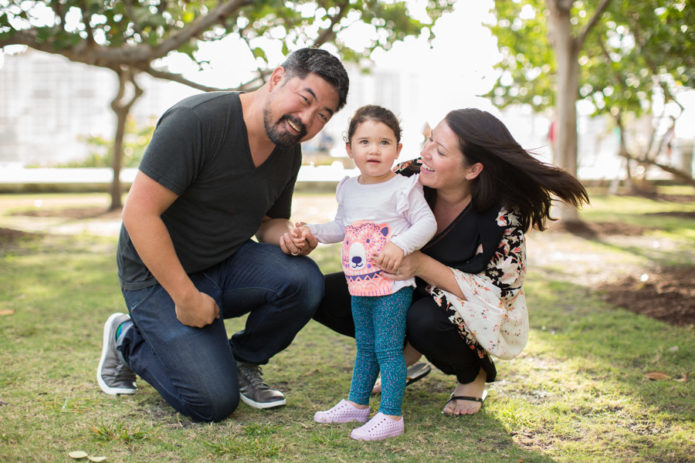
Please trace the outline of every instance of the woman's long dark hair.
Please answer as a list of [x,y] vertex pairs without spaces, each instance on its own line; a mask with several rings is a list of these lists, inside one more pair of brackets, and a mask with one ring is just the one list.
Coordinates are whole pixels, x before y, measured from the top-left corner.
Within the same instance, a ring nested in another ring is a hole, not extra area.
[[544,231],[546,219],[556,220],[549,216],[554,194],[563,201],[576,207],[589,202],[588,195],[583,185],[573,176],[562,169],[539,161],[520,146],[503,123],[490,113],[476,109],[469,108],[452,111],[446,115],[445,120],[450,129],[457,135],[465,164],[470,165],[480,162],[484,167],[479,176],[471,182],[472,205],[476,211],[482,212],[498,204],[516,212],[519,216],[523,230],[527,231],[531,226]]

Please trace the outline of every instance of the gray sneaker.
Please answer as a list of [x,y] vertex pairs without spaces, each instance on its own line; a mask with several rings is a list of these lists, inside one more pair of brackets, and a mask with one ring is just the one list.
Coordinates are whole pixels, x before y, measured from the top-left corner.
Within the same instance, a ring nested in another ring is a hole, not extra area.
[[118,326],[131,318],[125,313],[114,313],[107,320],[104,326],[102,352],[97,371],[97,380],[100,387],[104,392],[111,395],[128,394],[135,394],[137,387],[135,381],[137,376],[124,362],[121,354],[116,350],[116,341],[115,337]]
[[237,362],[238,377],[241,400],[251,407],[261,409],[272,408],[282,406],[286,404],[285,398],[282,392],[270,388],[263,380],[261,366],[242,362]]

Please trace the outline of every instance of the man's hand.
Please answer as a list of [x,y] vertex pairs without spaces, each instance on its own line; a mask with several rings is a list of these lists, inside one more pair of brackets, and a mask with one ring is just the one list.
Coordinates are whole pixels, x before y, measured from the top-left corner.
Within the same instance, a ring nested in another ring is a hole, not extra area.
[[303,255],[307,255],[313,251],[318,245],[318,241],[307,226],[302,222],[298,222],[290,232],[283,234],[280,240],[280,246],[283,252],[294,256]]
[[216,319],[220,317],[219,308],[215,300],[203,292],[197,291],[191,298],[176,304],[175,309],[177,319],[184,325],[201,328],[210,324]]

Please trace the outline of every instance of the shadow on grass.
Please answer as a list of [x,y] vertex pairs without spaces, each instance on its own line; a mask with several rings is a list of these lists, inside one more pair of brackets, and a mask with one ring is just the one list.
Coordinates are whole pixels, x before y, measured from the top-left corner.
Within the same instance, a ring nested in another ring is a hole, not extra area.
[[[511,384],[502,388],[530,401],[547,413],[546,419],[552,421],[553,434],[568,435],[583,427],[583,439],[590,439],[611,446],[619,439],[626,449],[633,448],[630,459],[639,456],[647,461],[685,461],[692,456],[681,444],[691,440],[695,432],[695,385],[687,379],[695,352],[695,333],[692,328],[675,327],[656,320],[607,305],[590,289],[563,281],[535,278],[531,275],[526,285],[532,331],[529,345],[520,358],[509,363]],[[644,375],[656,371],[664,374],[662,381],[651,381]],[[624,452],[616,452],[616,457],[625,457]],[[545,427],[531,424],[531,430]]]
[[[277,426],[275,442],[284,442],[296,432],[301,443],[301,449],[283,449],[283,458],[288,461],[376,461],[461,461],[504,462],[510,461],[547,462],[556,461],[539,447],[526,447],[515,442],[515,434],[493,409],[488,410],[486,405],[481,413],[471,416],[455,418],[444,416],[440,412],[454,385],[454,380],[435,370],[427,378],[406,388],[403,406],[406,430],[404,436],[380,442],[357,442],[349,438],[350,431],[359,424],[352,423],[328,425],[314,423],[312,417],[316,411],[328,408],[348,395],[355,352],[354,339],[340,335],[312,320],[299,334],[290,347],[272,359],[264,371],[268,382],[285,391],[289,405],[269,413],[241,405],[230,420],[244,425]],[[240,320],[227,321],[229,333],[244,326]],[[374,413],[379,407],[380,396],[373,396],[369,402]]]

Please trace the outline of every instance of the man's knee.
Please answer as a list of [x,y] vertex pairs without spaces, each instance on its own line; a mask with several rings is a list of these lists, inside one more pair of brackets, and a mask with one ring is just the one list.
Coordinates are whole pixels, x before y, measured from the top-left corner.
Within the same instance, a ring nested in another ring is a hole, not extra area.
[[199,398],[193,402],[186,404],[186,410],[181,411],[185,414],[191,417],[194,421],[203,422],[218,422],[227,418],[235,411],[239,404],[239,396],[238,389],[234,391],[228,391],[223,394],[207,395]]
[[298,305],[300,310],[304,311],[310,319],[318,307],[324,295],[324,278],[319,268],[312,260],[307,257],[297,259],[296,266],[287,273],[288,285],[295,291],[300,303]]

